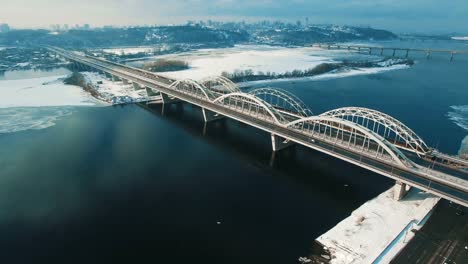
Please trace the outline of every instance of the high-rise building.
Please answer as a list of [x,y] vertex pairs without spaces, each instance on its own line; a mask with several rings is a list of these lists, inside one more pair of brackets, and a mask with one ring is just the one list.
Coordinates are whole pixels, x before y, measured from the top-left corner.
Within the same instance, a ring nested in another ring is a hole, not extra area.
[[0,33],[5,33],[10,31],[10,28],[8,24],[4,23],[0,23]]

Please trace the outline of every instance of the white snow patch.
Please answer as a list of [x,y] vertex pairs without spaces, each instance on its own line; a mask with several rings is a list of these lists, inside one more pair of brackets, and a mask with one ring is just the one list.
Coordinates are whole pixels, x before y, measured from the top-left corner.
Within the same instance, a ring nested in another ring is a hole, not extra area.
[[463,158],[468,159],[468,135],[462,140],[459,151],[458,152],[459,156]]
[[463,36],[459,37],[452,37],[453,40],[459,40],[468,41],[468,36]]
[[68,85],[63,84],[63,79],[67,76],[53,76],[51,77],[44,77],[31,79],[13,80],[4,80],[0,81],[0,108],[17,107],[29,107],[52,106],[76,106],[95,105],[95,100],[81,88],[76,86]]
[[87,83],[91,85],[96,91],[99,95],[99,99],[105,102],[112,104],[119,104],[137,102],[146,101],[147,99],[146,91],[144,89],[136,91],[134,89],[133,84],[124,84],[122,81],[114,82],[107,79],[102,75],[98,73],[94,72],[82,72],[81,74],[83,75]]
[[[332,257],[331,264],[372,263],[378,258],[382,259],[380,263],[387,263],[407,244],[414,234],[410,230],[421,228],[424,223],[423,219],[429,214],[440,198],[438,198],[414,189],[401,201],[397,201],[393,199],[394,191],[392,188],[379,195],[379,196],[367,202],[353,212],[352,214],[326,233],[320,236],[317,240],[330,250]],[[386,254],[380,255],[388,246],[390,249]]]
[[155,51],[153,47],[128,47],[126,48],[115,48],[103,49],[103,52],[117,55],[121,55],[123,54],[128,55],[142,53],[147,53]]
[[447,115],[449,118],[451,120],[457,125],[462,128],[468,131],[468,105],[461,105],[459,106],[451,106],[452,111],[448,112]]
[[309,78],[313,80],[326,80],[340,78],[351,77],[349,76],[365,75],[376,74],[384,72],[398,70],[407,69],[411,66],[407,65],[394,65],[392,66],[385,67],[365,68],[355,68],[347,70],[343,70],[335,71],[315,76]]

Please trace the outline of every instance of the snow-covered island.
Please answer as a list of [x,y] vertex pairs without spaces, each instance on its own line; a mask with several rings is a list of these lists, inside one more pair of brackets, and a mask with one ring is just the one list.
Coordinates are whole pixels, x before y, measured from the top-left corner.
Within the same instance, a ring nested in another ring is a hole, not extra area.
[[[315,80],[344,77],[356,75],[380,73],[385,71],[409,68],[413,61],[402,59],[386,58],[379,56],[344,51],[330,50],[308,47],[290,48],[260,45],[237,45],[231,48],[207,49],[152,57],[156,60],[178,60],[187,62],[191,66],[187,70],[167,71],[159,74],[170,78],[199,80],[214,75],[223,75],[232,79],[236,82],[277,80],[282,79],[290,80],[291,78],[300,79],[305,78]],[[132,66],[142,66],[136,63]]]

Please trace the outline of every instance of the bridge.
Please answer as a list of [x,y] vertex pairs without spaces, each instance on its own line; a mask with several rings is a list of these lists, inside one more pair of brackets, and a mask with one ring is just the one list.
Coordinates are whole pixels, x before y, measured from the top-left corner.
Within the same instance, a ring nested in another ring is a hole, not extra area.
[[385,51],[389,52],[389,50],[394,58],[397,54],[397,52],[407,58],[409,57],[410,52],[415,53],[424,53],[427,59],[431,58],[432,54],[437,53],[447,54],[450,55],[450,61],[454,60],[456,54],[468,55],[468,50],[453,50],[427,49],[410,48],[392,47],[382,47],[363,45],[342,44],[326,43],[317,43],[312,45],[312,47],[322,48],[332,50],[342,50],[355,51],[362,52],[370,54],[384,55]]
[[[459,168],[467,169],[468,161],[440,153],[432,149],[411,129],[396,119],[379,111],[358,107],[344,107],[316,115],[297,97],[284,90],[269,88],[262,88],[247,92],[241,91],[236,84],[221,76],[210,77],[197,82],[193,80],[175,80],[151,72],[109,61],[82,53],[68,51],[54,47],[48,47],[51,51],[71,61],[84,70],[94,70],[106,75],[114,80],[119,80],[132,85],[135,90],[145,91],[149,102],[168,104],[179,101],[186,102],[201,108],[205,122],[209,122],[222,118],[230,118],[267,132],[271,137],[273,151],[279,151],[294,144],[299,144],[342,160],[395,180],[395,198],[400,200],[411,186],[468,207],[468,187],[467,174]],[[411,153],[412,159],[406,155]],[[428,160],[432,161],[427,167]],[[450,163],[443,162],[450,159]],[[433,166],[437,162],[438,166]]]

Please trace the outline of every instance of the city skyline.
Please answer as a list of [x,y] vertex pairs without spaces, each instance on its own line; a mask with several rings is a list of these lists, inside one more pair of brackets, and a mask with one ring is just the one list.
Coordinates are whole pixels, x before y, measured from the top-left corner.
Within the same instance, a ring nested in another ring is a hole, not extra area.
[[336,0],[331,0],[326,2],[314,0],[310,1],[299,0],[287,1],[281,0],[277,1],[265,0],[253,2],[246,1],[220,0],[211,1],[203,0],[194,0],[171,2],[140,0],[119,0],[115,1],[105,0],[99,2],[87,0],[78,1],[74,0],[46,0],[31,1],[23,0],[15,1],[7,0],[0,10],[0,23],[6,23],[15,28],[47,28],[56,24],[81,25],[88,24],[98,27],[106,25],[124,26],[182,24],[189,20],[245,21],[250,22],[265,20],[279,20],[288,22],[303,21],[308,17],[310,24],[364,25],[400,32],[447,33],[458,32],[467,34],[468,30],[464,25],[468,24],[468,19],[462,12],[468,8],[468,3],[458,0],[443,4],[437,1],[424,1],[420,0],[408,2],[389,0],[379,2],[364,0],[343,2]]

